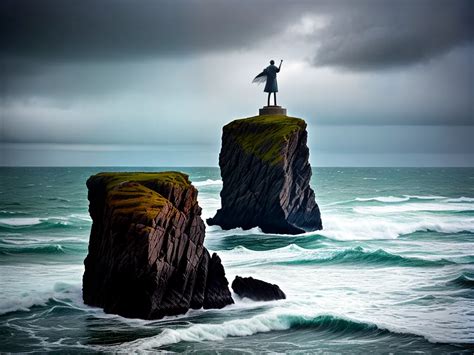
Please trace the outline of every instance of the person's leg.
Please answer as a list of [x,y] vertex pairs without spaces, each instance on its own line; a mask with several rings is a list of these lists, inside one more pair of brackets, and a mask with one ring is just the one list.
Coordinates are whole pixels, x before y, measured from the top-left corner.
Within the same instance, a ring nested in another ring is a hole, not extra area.
[[274,105],[277,106],[276,93],[275,91],[274,94]]
[[270,106],[270,98],[271,94],[272,93],[268,92],[267,105],[268,106]]

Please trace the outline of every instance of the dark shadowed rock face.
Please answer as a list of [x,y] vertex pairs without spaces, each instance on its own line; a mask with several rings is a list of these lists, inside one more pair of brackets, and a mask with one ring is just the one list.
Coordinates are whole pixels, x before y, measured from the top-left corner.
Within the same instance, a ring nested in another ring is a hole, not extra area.
[[236,120],[224,126],[219,161],[223,183],[221,194],[221,207],[214,217],[207,220],[209,225],[218,225],[225,229],[240,227],[244,229],[259,227],[267,233],[295,234],[322,229],[320,213],[313,191],[309,185],[312,173],[309,161],[309,150],[306,144],[307,140],[306,124],[304,120],[280,115],[266,115]]
[[244,278],[236,276],[232,284],[232,288],[235,293],[241,297],[245,297],[257,301],[268,301],[273,300],[284,299],[287,297],[283,292],[278,285],[272,284],[250,277]]
[[88,197],[90,202],[89,211],[93,221],[89,245],[89,252],[85,260],[85,272],[83,278],[83,299],[86,304],[101,307],[107,312],[129,317],[152,319],[184,313],[191,308],[220,308],[233,303],[221,261],[216,254],[211,257],[203,245],[205,229],[197,199],[197,191],[191,184],[186,175],[175,172],[158,173],[103,173],[90,177],[87,184],[89,190]]

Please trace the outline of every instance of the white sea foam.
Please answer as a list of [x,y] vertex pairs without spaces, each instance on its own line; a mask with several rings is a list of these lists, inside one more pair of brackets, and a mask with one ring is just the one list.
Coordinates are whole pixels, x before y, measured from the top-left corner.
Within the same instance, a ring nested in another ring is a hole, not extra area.
[[[342,240],[363,240],[394,239],[400,236],[419,232],[432,231],[444,234],[465,232],[474,233],[474,217],[468,216],[439,215],[429,214],[430,210],[437,211],[441,210],[428,207],[427,213],[422,216],[409,214],[403,215],[399,213],[394,216],[388,212],[403,212],[419,211],[412,207],[396,209],[389,209],[391,206],[379,206],[372,209],[368,207],[356,207],[359,213],[363,213],[365,217],[336,213],[322,213],[323,225],[323,230],[306,233],[302,236],[309,236],[320,235],[331,239]],[[255,228],[246,231],[239,228],[228,230],[223,230],[217,226],[209,226],[207,230],[207,241],[233,235],[245,236],[258,235],[269,237],[269,235],[262,232],[260,228]],[[300,248],[292,244],[284,248]],[[462,210],[472,210],[471,206]],[[446,209],[447,212],[453,209]],[[460,210],[456,207],[455,211]],[[294,237],[292,234],[287,236]]]
[[403,197],[387,196],[383,196],[379,197],[361,198],[357,198],[354,200],[364,202],[371,201],[375,201],[387,203],[394,203],[407,201],[411,198],[407,197]]
[[251,235],[266,235],[259,227],[255,227],[248,230],[243,230],[242,228],[238,228],[227,230],[223,230],[221,227],[217,226],[207,226],[207,230],[208,234],[207,239],[208,235],[210,238],[227,236],[234,235],[244,236]]
[[73,214],[69,215],[68,219],[77,219],[83,221],[92,221],[92,220],[89,214],[83,213],[85,214]]
[[465,202],[474,202],[474,198],[470,197],[466,197],[462,196],[463,197],[455,198],[451,198],[446,200],[446,202],[450,203]]
[[[120,344],[116,351],[145,351],[159,348],[166,345],[175,344],[184,341],[190,342],[213,341],[221,341],[228,337],[240,337],[249,336],[258,333],[289,329],[291,326],[291,317],[298,316],[290,314],[288,315],[274,313],[255,316],[247,319],[237,319],[217,324],[195,324],[185,328],[180,328],[176,329],[166,328],[158,335],[147,338],[139,339],[131,342]],[[105,351],[111,351],[114,347],[101,347]]]
[[292,260],[309,260],[326,258],[334,255],[331,251],[315,249],[306,249],[291,243],[290,245],[283,247],[270,250],[265,250],[259,251],[251,250],[242,246],[238,246],[230,250],[220,250],[218,253],[226,263],[226,265],[233,266],[239,266],[241,265],[246,267],[264,264],[270,262],[282,262]]
[[26,237],[20,236],[22,237],[10,237],[2,239],[1,243],[14,245],[25,246],[47,245],[52,243],[56,244],[65,243],[88,243],[88,238],[72,237],[65,237],[55,238],[41,237],[37,238],[33,237]]
[[435,195],[403,195],[411,199],[429,200],[435,200],[444,199],[447,197]]
[[64,216],[40,217],[16,217],[0,218],[0,225],[12,226],[13,227],[32,226],[40,224],[46,222],[52,222],[53,224],[68,225],[75,221],[84,221],[89,222],[92,220],[88,214],[72,214],[68,216]]
[[360,240],[383,239],[393,239],[403,235],[410,234],[419,231],[433,231],[441,233],[457,233],[465,231],[474,233],[474,217],[440,216],[425,216],[422,218],[411,217],[413,218],[404,217],[406,218],[393,219],[381,217],[369,216],[362,218],[358,218],[341,215],[326,215],[323,219],[324,230],[306,234],[318,234],[330,238],[340,240]]
[[213,185],[223,185],[222,180],[216,180],[208,179],[204,181],[198,181],[192,182],[193,185],[197,187]]
[[17,311],[29,311],[34,306],[44,306],[51,300],[72,300],[79,303],[82,303],[82,289],[80,285],[72,285],[61,283],[57,283],[52,291],[43,291],[35,292],[33,291],[20,294],[15,297],[5,297],[0,300],[0,315]]
[[368,214],[372,215],[377,214],[393,213],[414,212],[446,212],[473,211],[474,207],[472,204],[464,203],[406,203],[408,204],[396,205],[372,206],[362,206],[354,207],[353,211],[360,214]]
[[256,254],[260,254],[264,253],[268,255],[294,255],[295,253],[308,252],[317,252],[317,249],[309,249],[303,248],[293,243],[283,247],[267,250],[260,251],[252,250],[240,245],[235,247],[230,250],[220,250],[219,253],[225,253],[233,256],[248,255]]
[[354,199],[347,200],[343,200],[320,205],[321,206],[330,206],[351,203],[355,201],[360,202],[369,202],[374,201],[384,203],[393,203],[410,202],[410,200],[446,200],[444,202],[470,202],[474,201],[474,198],[464,197],[449,199],[443,196],[431,195],[411,195],[393,196],[388,196],[364,197],[358,197]]
[[32,306],[43,306],[53,297],[53,293],[43,293],[41,294],[26,294],[15,298],[11,298],[6,300],[0,300],[0,315],[16,311],[29,311]]
[[[303,263],[307,261],[322,261],[327,260],[335,256],[339,252],[334,249],[306,249],[293,244],[285,247],[269,250],[254,251],[240,246],[227,251],[221,250],[217,252],[229,270],[236,268],[240,270],[239,276],[255,276],[254,267],[265,267],[265,265],[274,265],[272,264],[299,262]],[[266,274],[261,276],[263,280],[272,283],[279,283],[270,275]],[[230,270],[228,277],[231,279],[235,276]]]
[[32,218],[0,218],[0,224],[12,226],[19,226],[36,225],[41,223],[43,219],[34,217]]
[[[265,333],[273,331],[289,330],[293,325],[302,326],[306,325],[325,326],[332,327],[346,330],[354,324],[359,324],[360,329],[384,329],[394,333],[406,334],[410,334],[409,329],[386,324],[382,322],[378,324],[356,320],[339,314],[293,311],[279,309],[267,313],[244,319],[237,319],[215,324],[194,324],[184,328],[165,328],[160,334],[146,338],[139,339],[118,345],[108,346],[93,346],[94,349],[108,352],[112,351],[125,352],[145,352],[157,350],[161,347],[182,342],[222,341],[229,337],[245,337],[260,333]],[[410,333],[421,336],[425,336],[421,333],[417,331]]]
[[[372,201],[376,201],[386,203],[390,203],[405,202],[411,200],[441,200],[447,198],[443,196],[431,195],[404,195],[401,197],[393,196],[389,196],[367,197],[368,198],[363,197],[359,197],[355,199],[355,201],[364,202]],[[451,199],[445,201],[447,202],[470,202],[474,201],[474,198],[462,197],[458,199]]]
[[17,215],[22,215],[26,214],[25,212],[21,211],[12,211],[2,210],[1,212],[0,210],[0,214]]

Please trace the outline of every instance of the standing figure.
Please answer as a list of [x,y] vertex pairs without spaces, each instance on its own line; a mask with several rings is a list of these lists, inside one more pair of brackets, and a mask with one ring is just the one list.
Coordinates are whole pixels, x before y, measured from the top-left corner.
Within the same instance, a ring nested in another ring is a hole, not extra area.
[[266,84],[263,92],[268,92],[267,106],[270,106],[270,97],[272,92],[274,95],[274,106],[277,106],[276,95],[278,91],[278,86],[276,77],[278,72],[280,72],[281,66],[283,61],[282,59],[278,68],[274,64],[274,60],[270,60],[270,65],[254,78],[253,82],[257,83],[261,83],[266,80]]

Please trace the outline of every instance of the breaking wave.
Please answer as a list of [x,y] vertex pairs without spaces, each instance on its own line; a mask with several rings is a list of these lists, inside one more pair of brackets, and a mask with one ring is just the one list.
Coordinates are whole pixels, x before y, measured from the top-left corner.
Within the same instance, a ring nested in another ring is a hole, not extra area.
[[460,275],[454,279],[447,282],[448,285],[458,286],[463,288],[467,288],[474,289],[474,273],[470,272],[465,272]]
[[56,243],[58,244],[28,245],[6,245],[2,243],[0,246],[0,255],[32,254],[53,255],[67,254],[76,253],[83,253],[87,251],[87,244],[79,245],[67,245]]
[[[405,331],[391,330],[373,323],[354,320],[336,315],[324,314],[314,316],[306,316],[298,314],[279,314],[271,313],[244,319],[238,319],[216,324],[195,324],[185,328],[172,329],[167,327],[158,335],[121,344],[117,347],[117,351],[148,351],[168,345],[184,342],[221,341],[229,337],[241,337],[250,336],[259,333],[292,329],[304,329],[308,328],[318,332],[336,333],[340,336],[356,336],[360,337],[371,336],[405,334],[423,337],[420,335],[412,334]],[[114,351],[114,347],[101,346],[97,347],[104,351]]]
[[366,251],[359,247],[348,249],[338,252],[329,257],[298,260],[293,260],[277,262],[278,264],[291,265],[324,264],[342,264],[346,263],[363,264],[374,264],[380,266],[388,266],[425,267],[442,266],[451,264],[455,264],[455,262],[444,259],[434,260],[429,260],[412,257],[405,257],[400,255],[389,253],[381,249],[374,251]]
[[325,237],[338,240],[359,240],[382,239],[394,239],[400,236],[420,232],[432,231],[440,233],[459,233],[463,232],[474,233],[474,218],[470,216],[461,217],[459,216],[424,216],[424,218],[403,217],[397,216],[397,219],[384,218],[385,216],[367,216],[363,218],[355,218],[351,216],[337,215],[326,214],[323,219],[324,227],[323,231],[308,233],[308,235],[318,234]]
[[54,289],[50,291],[25,293],[11,298],[0,301],[0,315],[2,315],[14,312],[30,312],[32,307],[42,306],[46,306],[51,302],[55,302],[63,300],[72,300],[78,304],[82,304],[82,290],[81,285],[71,285],[63,282],[59,282],[54,285]]
[[357,201],[363,202],[372,201],[376,201],[386,203],[392,203],[408,201],[411,198],[407,197],[403,197],[385,196],[387,197],[382,196],[380,197],[358,198],[354,199]]
[[237,247],[228,251],[220,251],[219,253],[227,259],[231,259],[235,264],[252,265],[264,265],[268,264],[281,265],[320,265],[327,264],[331,265],[344,264],[376,265],[381,267],[386,266],[413,267],[432,267],[456,264],[469,264],[474,262],[474,257],[468,256],[457,258],[455,260],[441,259],[425,259],[414,257],[409,257],[391,253],[379,248],[375,251],[365,250],[361,246],[332,252],[327,252],[316,249],[306,249],[293,244],[286,247],[264,251],[256,251],[248,249],[242,246]]
[[77,228],[78,226],[82,226],[86,223],[90,223],[91,220],[89,216],[84,214],[73,214],[67,217],[48,217],[44,218],[40,217],[22,217],[0,218],[0,231],[4,231],[22,229],[42,230],[60,228]]
[[204,181],[196,181],[192,183],[194,186],[199,187],[203,186],[218,185],[222,185],[222,180],[216,180],[208,179]]
[[447,212],[470,211],[474,211],[474,205],[467,203],[408,203],[406,204],[393,205],[373,206],[362,206],[354,207],[354,212],[361,214],[369,214],[371,215],[383,213],[392,213],[415,212]]

